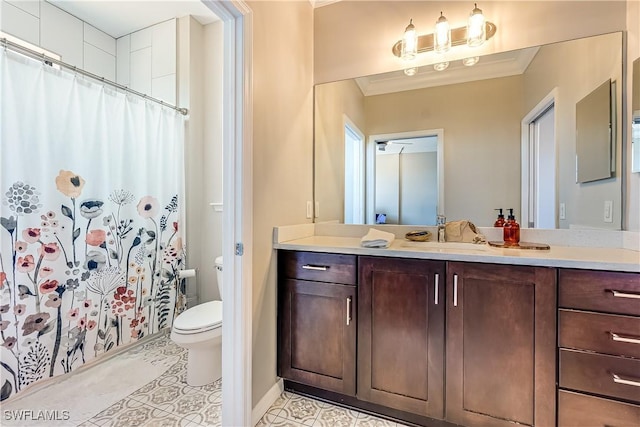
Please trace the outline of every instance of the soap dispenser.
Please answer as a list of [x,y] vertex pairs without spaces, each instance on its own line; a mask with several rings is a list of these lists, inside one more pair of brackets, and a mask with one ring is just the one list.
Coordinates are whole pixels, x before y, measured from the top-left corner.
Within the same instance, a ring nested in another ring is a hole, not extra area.
[[508,217],[503,227],[503,238],[505,245],[510,246],[518,246],[520,239],[520,225],[516,222],[515,217],[513,213],[513,208],[510,208]]
[[494,224],[494,227],[503,227],[505,223],[505,220],[502,207],[498,209],[493,209],[499,211],[498,217]]

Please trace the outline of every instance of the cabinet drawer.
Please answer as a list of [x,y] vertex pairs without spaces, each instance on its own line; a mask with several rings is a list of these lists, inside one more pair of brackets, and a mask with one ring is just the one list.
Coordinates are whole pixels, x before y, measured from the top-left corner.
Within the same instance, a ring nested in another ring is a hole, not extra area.
[[559,306],[563,308],[572,308],[620,314],[640,315],[640,274],[636,273],[611,272],[564,269],[559,271]]
[[356,284],[357,272],[356,255],[351,255],[333,254],[309,252],[287,251],[280,251],[278,255],[279,269],[279,273],[282,278],[286,278],[325,282],[345,284]]
[[640,426],[640,406],[615,401],[562,390],[558,392],[558,427],[581,427],[590,426],[595,427],[618,426]]
[[595,313],[561,309],[559,313],[559,346],[568,348],[593,351],[606,354],[640,358],[640,317]]
[[598,354],[572,350],[561,349],[560,354],[559,383],[560,387],[628,400],[635,402],[640,402],[640,360]]

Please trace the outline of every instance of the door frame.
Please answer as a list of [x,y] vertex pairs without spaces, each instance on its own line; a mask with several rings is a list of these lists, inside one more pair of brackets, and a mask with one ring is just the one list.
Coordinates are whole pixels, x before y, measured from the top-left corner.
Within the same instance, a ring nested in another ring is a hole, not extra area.
[[232,113],[223,116],[223,234],[222,251],[224,259],[223,280],[227,285],[223,287],[222,296],[224,303],[222,334],[222,426],[252,426],[252,237],[253,233],[252,212],[253,183],[252,154],[252,56],[253,22],[252,11],[244,1],[200,0],[223,21],[224,64],[223,69],[223,111]]
[[[554,87],[521,121],[521,210],[520,215],[521,219],[520,223],[522,228],[529,228],[531,199],[536,195],[530,191],[529,182],[531,171],[530,164],[532,160],[531,155],[532,143],[529,126],[552,105],[557,105],[558,101],[558,88]],[[555,167],[556,174],[555,185],[556,226],[556,229],[558,225],[558,219],[557,210],[559,197],[558,190],[558,180],[557,178],[558,162],[557,126],[554,125]],[[554,108],[554,123],[557,123],[557,108]]]
[[375,224],[375,173],[376,151],[376,140],[385,140],[406,139],[427,136],[437,136],[437,165],[438,169],[437,173],[438,189],[437,215],[444,215],[445,210],[444,199],[444,129],[438,129],[422,130],[370,135],[367,140],[366,145],[365,164],[366,162],[366,176],[365,180],[366,204],[365,216],[366,224]]
[[[348,115],[343,114],[343,146],[346,147],[346,138],[345,133],[347,127],[353,132],[359,136],[362,142],[362,146],[360,154],[361,162],[361,168],[358,179],[360,180],[361,186],[360,191],[361,191],[359,203],[360,203],[362,209],[362,213],[358,219],[353,222],[355,224],[365,223],[367,210],[366,201],[366,148],[367,142],[364,134],[356,124],[350,119]],[[344,210],[343,214],[346,224],[346,217],[347,201],[345,196]],[[345,164],[345,184],[346,182],[346,175],[347,167]]]

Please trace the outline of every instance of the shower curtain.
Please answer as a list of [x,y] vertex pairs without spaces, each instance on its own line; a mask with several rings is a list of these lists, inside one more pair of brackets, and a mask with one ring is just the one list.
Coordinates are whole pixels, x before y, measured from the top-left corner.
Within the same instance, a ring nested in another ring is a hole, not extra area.
[[185,307],[184,282],[176,276],[184,263],[183,220],[183,116],[171,109],[114,90],[79,76],[5,50],[0,55],[0,348],[0,399],[4,400],[39,380],[70,372],[93,359],[171,325],[173,318]]

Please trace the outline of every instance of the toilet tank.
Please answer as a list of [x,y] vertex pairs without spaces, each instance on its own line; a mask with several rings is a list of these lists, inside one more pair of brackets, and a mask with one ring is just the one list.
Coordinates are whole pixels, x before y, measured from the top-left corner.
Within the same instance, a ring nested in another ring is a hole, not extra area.
[[222,275],[223,267],[223,258],[224,257],[220,256],[215,259],[215,261],[216,275],[218,288],[220,296],[220,300],[222,300],[223,278],[223,273]]

